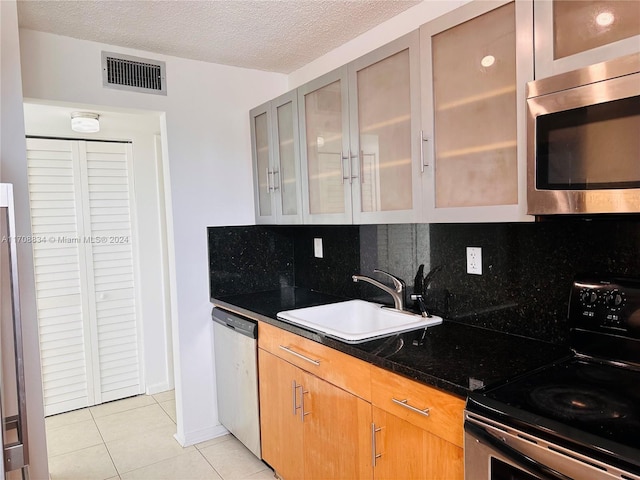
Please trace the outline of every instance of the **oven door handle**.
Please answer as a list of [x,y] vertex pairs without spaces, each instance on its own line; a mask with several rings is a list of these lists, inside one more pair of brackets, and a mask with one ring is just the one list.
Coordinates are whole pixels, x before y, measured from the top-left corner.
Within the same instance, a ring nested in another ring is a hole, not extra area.
[[469,422],[465,422],[465,430],[473,436],[477,440],[486,444],[499,452],[532,475],[541,476],[541,480],[573,480],[573,479],[519,452],[515,449],[489,433],[484,429],[476,425]]

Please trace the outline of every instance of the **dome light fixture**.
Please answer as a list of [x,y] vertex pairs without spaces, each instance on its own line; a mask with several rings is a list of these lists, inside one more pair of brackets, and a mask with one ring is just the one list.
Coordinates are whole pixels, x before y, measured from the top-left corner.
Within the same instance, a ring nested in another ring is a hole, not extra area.
[[494,56],[492,55],[485,55],[481,60],[481,65],[486,68],[490,67],[494,64],[496,60]]
[[71,115],[71,127],[74,132],[83,133],[95,133],[100,130],[99,119],[99,115],[95,113],[87,112],[72,112]]
[[596,16],[596,23],[600,26],[605,27],[610,25],[614,22],[615,18],[614,14],[611,12],[607,11],[603,11]]

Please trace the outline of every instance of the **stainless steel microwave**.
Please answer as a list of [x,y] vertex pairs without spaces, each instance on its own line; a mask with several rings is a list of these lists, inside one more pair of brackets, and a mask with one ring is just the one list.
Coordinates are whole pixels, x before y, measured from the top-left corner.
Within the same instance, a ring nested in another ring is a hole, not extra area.
[[588,67],[528,83],[527,88],[527,193],[528,213],[532,215],[626,213],[640,213],[640,52]]

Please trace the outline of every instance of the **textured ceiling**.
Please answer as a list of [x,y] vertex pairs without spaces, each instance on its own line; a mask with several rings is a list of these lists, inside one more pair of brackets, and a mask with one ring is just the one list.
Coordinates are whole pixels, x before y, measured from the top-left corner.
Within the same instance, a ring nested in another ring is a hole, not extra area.
[[420,0],[184,0],[92,0],[70,1],[46,0],[18,0],[18,13],[20,27],[39,31],[174,56],[216,63],[284,73],[290,73],[340,45],[420,2]]

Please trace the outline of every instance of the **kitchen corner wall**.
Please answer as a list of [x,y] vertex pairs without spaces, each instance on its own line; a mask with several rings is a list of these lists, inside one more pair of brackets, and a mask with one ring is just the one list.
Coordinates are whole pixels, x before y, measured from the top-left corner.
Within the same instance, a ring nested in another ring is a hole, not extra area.
[[[350,298],[359,297],[390,303],[390,299],[374,287],[351,283],[351,275],[358,272],[371,275],[374,268],[390,271],[412,284],[418,265],[425,264],[425,273],[435,266],[442,266],[430,285],[427,303],[436,312],[451,320],[561,344],[566,342],[568,331],[566,320],[569,289],[576,273],[590,272],[640,276],[640,216],[621,218],[604,217],[593,220],[560,218],[536,223],[502,224],[414,224],[392,225],[274,227],[218,227],[209,229],[211,295],[215,296],[296,286]],[[466,274],[466,246],[482,247],[483,276]],[[313,257],[313,238],[323,238],[324,259]]]

